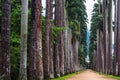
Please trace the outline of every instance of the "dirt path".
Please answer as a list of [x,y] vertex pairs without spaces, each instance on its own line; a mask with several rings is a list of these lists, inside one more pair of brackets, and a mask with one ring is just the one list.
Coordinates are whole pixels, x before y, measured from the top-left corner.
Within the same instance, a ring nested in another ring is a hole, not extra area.
[[113,79],[102,75],[98,74],[91,70],[87,70],[79,74],[68,79],[65,80],[116,80],[118,79]]

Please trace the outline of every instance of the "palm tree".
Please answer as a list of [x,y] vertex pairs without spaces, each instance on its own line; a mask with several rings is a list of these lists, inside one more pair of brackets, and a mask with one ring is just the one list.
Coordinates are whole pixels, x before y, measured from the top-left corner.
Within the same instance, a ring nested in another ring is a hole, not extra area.
[[36,4],[37,2],[36,7],[36,15],[35,13],[36,17],[36,23],[37,31],[36,36],[37,34],[36,38],[37,44],[37,52],[36,57],[37,55],[36,60],[37,58],[36,63],[37,75],[37,79],[39,80],[43,80],[43,64],[42,57],[43,59],[42,54],[42,24],[41,15],[42,7],[41,0],[36,0]]
[[[109,0],[108,9],[108,61],[107,64],[108,62],[107,70],[108,68],[107,73],[109,73],[110,75],[112,68],[112,0]],[[111,66],[111,67],[110,68],[110,66]]]
[[[58,49],[62,48],[58,45],[60,45],[60,40],[59,42],[60,38],[60,35],[58,35],[57,38],[57,43],[55,47],[55,52],[54,56],[55,62],[54,61],[55,65],[54,63],[55,71],[55,77],[59,77],[60,75],[60,62],[59,64],[60,60],[60,56],[59,58],[60,51],[59,53],[60,50]],[[59,26],[59,19],[60,21],[59,16],[60,16],[59,13],[59,0],[55,0],[55,25],[58,26]]]
[[120,17],[119,15],[120,13],[120,7],[119,9],[120,5],[120,1],[118,0],[116,0],[115,4],[116,8],[115,17],[116,18],[115,21],[115,45],[114,58],[114,75],[120,75],[120,57],[119,59],[120,53],[119,49],[120,45],[119,41],[120,39],[119,35],[120,33],[120,26],[119,28],[120,24],[120,19],[119,21]]
[[36,35],[37,31],[36,20],[36,15],[35,17],[36,13],[36,0],[32,0],[31,5],[31,21],[30,34],[30,60],[29,73],[29,79],[32,80],[33,80],[37,78],[36,75],[37,75],[36,70],[37,72],[36,67],[36,62],[37,58],[36,60],[37,55],[36,57],[37,52],[37,48]]
[[[60,45],[61,49],[60,56],[60,71],[61,75],[64,75],[64,59],[65,61],[64,56],[65,55],[64,46],[65,46],[64,43],[65,42],[64,39],[65,34],[63,30],[61,34],[60,33],[61,38],[60,42],[61,41]],[[65,15],[64,10],[64,0],[60,0],[60,5],[59,3],[60,7],[59,6],[60,10],[60,17],[59,15],[60,22],[60,26],[57,27],[64,27],[64,13]]]
[[51,21],[49,28],[49,47],[50,61],[50,68],[49,66],[50,70],[50,78],[54,78],[54,65],[53,58],[54,60],[53,49],[53,36],[52,35],[53,31],[52,22],[51,22],[53,19],[53,11],[52,13],[53,9],[53,0],[51,0],[50,3],[50,23]]
[[28,0],[21,0],[22,2],[22,7],[21,20],[21,49],[20,62],[20,80],[27,80],[27,34],[28,30],[27,32],[28,24]]
[[[56,54],[55,52],[55,74],[56,76],[60,76],[61,75],[59,74],[64,75],[64,32],[62,31],[57,37]],[[64,27],[64,0],[55,0],[55,6],[56,4],[55,9],[55,25],[58,27]]]
[[106,26],[107,21],[106,23],[107,18],[105,17],[107,17],[106,14],[106,6],[107,8],[106,3],[108,1],[104,0],[103,1],[103,28],[104,40],[104,44],[103,42],[104,46],[104,49],[103,47],[104,50],[103,49],[104,54],[104,64],[105,62],[104,67],[104,71],[106,74],[106,55],[107,57],[106,52],[107,51],[106,47],[107,43],[106,45],[106,33],[107,32],[106,29],[107,31]]
[[1,35],[1,43],[2,41],[1,46],[1,51],[0,55],[1,53],[3,63],[2,68],[3,69],[2,72],[3,79],[8,80],[10,80],[10,21],[11,9],[11,5],[10,0],[2,0],[2,20]]
[[32,0],[31,13],[31,20],[30,35],[30,65],[29,70],[30,78],[28,79],[33,80],[43,80],[43,68],[42,53],[42,35],[41,31],[42,33],[41,20],[41,12],[42,8],[41,4],[41,0]]
[[53,68],[54,68],[53,65],[53,50],[52,35],[52,25],[53,11],[52,13],[53,9],[53,0],[46,0],[46,29],[45,40],[44,55],[44,60],[43,58],[44,62],[44,77],[47,78],[53,78],[54,76],[54,74],[53,71],[54,73]]

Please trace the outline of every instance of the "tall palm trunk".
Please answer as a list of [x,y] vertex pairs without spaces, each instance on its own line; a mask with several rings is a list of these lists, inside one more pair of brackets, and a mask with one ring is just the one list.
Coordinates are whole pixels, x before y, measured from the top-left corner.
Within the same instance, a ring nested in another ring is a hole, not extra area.
[[36,36],[37,31],[36,18],[37,18],[36,15],[36,0],[32,0],[31,5],[31,21],[30,34],[30,61],[29,74],[29,80],[34,80],[38,77],[36,77],[37,73],[36,75],[37,68],[36,70],[36,65],[37,57],[36,59],[37,55],[36,57],[37,51],[37,41],[36,43],[37,38],[36,40],[37,34]]
[[[56,67],[55,68],[56,71],[55,71],[57,75],[55,76],[57,76],[61,75],[59,74],[64,75],[64,32],[62,31],[57,37],[57,43],[56,48],[57,50],[55,51],[57,51],[55,55],[55,61],[56,59],[55,64]],[[55,25],[58,27],[64,27],[64,0],[55,0],[56,7],[55,8]]]
[[[63,32],[62,30],[61,37],[61,45],[60,43],[61,47],[60,60],[60,71],[61,75],[64,75],[64,59],[65,61],[64,57],[65,53],[64,55],[65,51],[64,48],[65,44],[64,46],[65,38],[64,40],[65,34],[64,30]],[[60,0],[60,27],[64,27],[64,0]]]
[[0,55],[1,53],[2,59],[2,63],[3,61],[2,70],[3,68],[2,72],[3,78],[5,80],[10,80],[10,19],[11,9],[11,5],[10,0],[2,0],[2,20],[1,35],[1,40],[2,44],[1,45],[1,50],[2,48]]
[[116,0],[116,15],[115,28],[115,50],[114,55],[115,53],[114,60],[114,75],[120,75],[120,48],[119,50],[120,44],[119,42],[120,38],[119,36],[120,32],[120,26],[119,28],[120,24],[120,15],[119,17],[120,11],[120,1],[118,0]]
[[[65,48],[64,46],[65,50],[65,59],[64,63],[65,69],[65,74],[67,74],[68,70],[67,71],[68,65],[68,52],[69,54],[68,47],[69,47],[68,44],[68,29],[65,30]],[[67,28],[68,28],[68,24],[67,13],[66,9],[64,9],[65,13],[64,21],[66,29]]]
[[106,26],[106,22],[107,24],[106,19],[106,0],[103,0],[103,31],[104,37],[104,41],[103,45],[104,43],[104,48],[103,53],[104,51],[104,64],[105,62],[104,66],[104,70],[103,70],[106,74],[106,29],[107,31]]
[[30,36],[30,66],[29,70],[30,74],[29,72],[30,76],[30,80],[43,80],[43,68],[42,53],[42,34],[41,19],[41,12],[42,8],[41,4],[41,0],[32,0],[32,4],[31,9],[32,7],[31,12],[31,21]]
[[104,51],[103,53],[104,49],[104,46],[103,48],[104,44],[104,37],[103,32],[104,31],[100,30],[100,47],[101,59],[101,66],[100,64],[101,68],[101,72],[104,72],[104,63],[105,65],[104,60]]
[[[109,0],[108,11],[108,65],[107,69],[109,70],[106,72],[110,74],[112,69],[112,0]],[[111,67],[110,68],[110,66],[111,66]]]
[[21,20],[21,48],[20,61],[20,80],[27,80],[27,34],[28,30],[27,32],[28,24],[28,0],[21,0],[22,2],[22,7]]
[[118,75],[120,75],[120,48],[119,50],[120,46],[120,41],[119,43],[120,39],[120,35],[119,37],[120,33],[120,0],[118,0],[118,6],[117,10],[118,10],[117,16],[118,20],[117,24],[119,25],[117,25],[118,29],[118,40],[117,44],[118,44],[117,48],[118,60]]
[[53,0],[46,0],[46,27],[45,42],[45,46],[44,50],[45,48],[44,53],[44,60],[43,58],[44,62],[44,74],[45,78],[53,78],[54,77],[54,73],[52,72],[54,72],[53,67],[53,49],[52,34],[52,21],[53,15],[52,10],[53,12],[52,8],[53,10]]
[[36,78],[36,74],[37,76],[36,71],[37,71],[36,68],[36,62],[37,58],[36,60],[37,55],[36,57],[37,52],[37,48],[36,35],[37,31],[36,20],[36,15],[35,17],[36,13],[36,0],[32,0],[31,5],[31,21],[30,34],[30,62],[29,75],[29,80],[35,80]]
[[39,80],[43,80],[43,63],[42,58],[43,60],[42,53],[42,22],[41,17],[42,7],[41,0],[36,0],[36,18],[37,32],[37,39],[36,37],[37,41],[36,39],[37,43],[37,52],[36,57],[37,55],[36,59],[37,57],[36,63],[37,61],[36,65],[37,73],[37,79]]
[[[53,58],[54,58],[53,55],[54,57],[53,52],[53,39],[52,32],[53,34],[52,22],[51,23],[49,30],[49,45],[50,59],[50,78],[54,78],[54,67]],[[50,21],[54,20],[53,19],[53,0],[51,0],[50,3],[50,13],[51,11],[50,16]]]
[[[59,55],[61,50],[59,49],[61,49],[60,44],[61,43],[60,40],[60,35],[58,35],[57,38],[57,43],[55,47],[55,52],[54,56],[55,54],[54,58],[55,62],[54,61],[55,65],[54,63],[55,69],[55,76],[58,77],[60,76],[60,59]],[[60,12],[59,14],[60,8],[59,10],[60,3],[59,5],[59,0],[55,0],[55,24],[56,26],[60,26],[60,22],[58,21],[60,21],[59,16],[60,18]]]
[[116,75],[118,75],[118,62],[117,58],[118,60],[117,49],[117,42],[118,38],[117,40],[118,36],[117,38],[118,34],[118,33],[117,29],[118,31],[117,23],[117,6],[118,0],[115,0],[115,29],[114,36],[115,34],[114,39],[114,70],[113,74]]

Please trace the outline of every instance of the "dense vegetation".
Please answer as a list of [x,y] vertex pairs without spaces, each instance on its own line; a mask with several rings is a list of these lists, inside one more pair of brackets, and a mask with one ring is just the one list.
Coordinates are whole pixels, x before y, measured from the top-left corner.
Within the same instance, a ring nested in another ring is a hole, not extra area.
[[94,5],[92,16],[91,23],[92,21],[91,26],[90,35],[91,33],[90,38],[90,45],[89,49],[90,51],[89,50],[90,63],[90,67],[94,67],[92,66],[94,62],[93,58],[94,60],[94,55],[96,54],[97,46],[97,31],[98,29],[103,30],[102,27],[103,29],[103,18],[101,14],[99,14],[99,5],[100,4],[96,3]]
[[[87,19],[87,15],[85,5],[85,0],[76,0],[72,1],[70,0],[66,0],[65,5],[65,7],[63,4],[63,8],[65,8],[65,10],[64,14],[61,15],[61,16],[68,18],[64,20],[66,20],[66,23],[62,26],[60,28],[59,24],[57,24],[54,22],[58,20],[51,19],[50,22],[52,25],[52,38],[53,50],[52,54],[54,55],[53,59],[55,58],[56,50],[58,42],[58,37],[61,32],[65,32],[63,34],[67,32],[67,36],[64,37],[68,40],[67,45],[66,42],[64,48],[68,47],[67,50],[67,52],[63,53],[66,55],[66,59],[64,60],[68,60],[69,64],[68,67],[69,67],[67,71],[67,67],[65,64],[65,69],[66,69],[63,74],[59,73],[59,75],[54,74],[53,75],[53,76],[48,76],[51,74],[46,75],[46,73],[44,73],[44,76],[50,78],[54,78],[54,76],[58,77],[61,75],[67,74],[73,72],[80,70],[81,65],[85,66],[86,48],[86,35],[87,23],[86,25]],[[21,5],[22,5],[20,0],[11,0],[11,14],[8,15],[11,15],[11,23],[8,25],[11,25],[10,42],[10,64],[7,64],[11,66],[10,70],[10,74],[6,74],[11,76],[11,79],[17,80],[20,76],[19,74],[20,72],[20,60],[21,48],[21,36],[20,38],[21,32]],[[28,59],[27,64],[27,73],[29,77],[34,78],[30,75],[33,73],[30,73],[29,68],[31,64],[30,57],[31,59],[31,43],[30,38],[31,40],[31,25],[32,27],[31,17],[35,14],[33,13],[31,8],[33,7],[32,5],[36,6],[33,3],[33,1],[29,1],[28,10],[28,32],[27,37],[28,35],[27,46],[28,46],[27,51],[28,52],[27,59]],[[43,45],[42,43],[43,55],[43,59],[45,59],[44,57],[45,51],[46,45],[45,47],[46,35],[46,28],[47,22],[46,24],[46,19],[49,19],[45,16],[42,16],[42,39]],[[4,23],[1,23],[2,19],[2,14],[4,14],[1,8],[0,12],[0,29],[2,24]],[[2,70],[2,65],[0,65],[1,69],[0,68],[0,73],[1,77],[0,78],[4,78],[4,73]],[[2,6],[2,4],[7,4],[0,0],[1,1],[0,5],[0,9]],[[54,67],[54,66],[56,63],[54,61],[54,65],[48,64],[50,65]],[[74,65],[72,61],[72,60],[74,61],[74,60],[76,61]],[[51,4],[46,2],[46,4],[50,5]],[[54,4],[61,4],[58,2]],[[57,5],[54,7],[57,8]],[[52,9],[54,6],[50,8]],[[70,70],[70,68],[72,69],[74,70]],[[62,22],[62,20],[59,21]],[[45,64],[45,62],[42,63]],[[77,65],[76,66],[76,67],[73,66]],[[48,56],[47,54],[46,57]],[[54,5],[53,3],[52,5]],[[51,34],[50,32],[49,34]],[[71,39],[70,37],[71,35]],[[70,55],[69,53],[70,51]],[[34,65],[33,63],[32,65]],[[60,46],[59,47],[60,49]],[[71,56],[72,55],[74,56]],[[75,68],[77,69],[74,69]]]
[[87,53],[87,45],[86,40],[87,36],[86,38],[87,34],[87,16],[85,4],[86,1],[84,0],[76,0],[72,1],[70,0],[66,0],[66,8],[68,15],[68,19],[71,30],[72,28],[73,38],[77,37],[75,38],[80,42],[79,45],[79,53],[78,51],[79,55],[78,53],[79,56],[80,64],[84,66],[85,68],[86,64],[85,60]]
[[[120,1],[114,0],[115,1],[111,0],[107,1],[108,0],[104,0],[102,1],[98,1],[94,6],[92,17],[91,22],[92,20],[91,26],[90,47],[90,58],[91,62],[90,64],[92,69],[93,69],[100,72],[107,74],[119,75],[120,74],[119,71],[120,66],[118,65],[120,61],[119,60],[119,49],[118,51],[119,43],[118,44],[119,37],[117,36],[119,33],[119,20],[118,16],[119,18],[119,13]],[[114,13],[112,10],[113,8],[115,11]],[[113,33],[112,33],[114,30],[114,36],[113,38]],[[114,5],[112,4],[114,1]],[[113,41],[114,38],[114,43]],[[114,14],[114,18],[113,16]]]
[[[0,80],[11,80],[9,79],[16,80],[18,79],[23,80],[40,80],[53,78],[62,76],[67,74],[76,72],[89,65],[86,63],[85,59],[88,55],[87,54],[87,20],[87,16],[85,2],[88,0],[46,0],[46,14],[42,16],[42,11],[43,9],[41,0],[0,0],[0,57]],[[119,35],[120,33],[120,22],[119,18],[120,10],[119,11],[120,4],[120,0],[98,0],[98,2],[94,4],[91,21],[90,40],[89,56],[90,60],[90,68],[103,73],[109,74],[120,75],[120,58],[119,60],[120,53],[119,49],[120,45],[119,41],[120,39]],[[114,43],[114,53],[112,53],[112,29],[114,25],[115,38]],[[115,13],[111,13],[113,8],[115,8]],[[112,18],[112,14],[114,14],[115,19]],[[114,2],[114,7],[113,6],[112,2]]]

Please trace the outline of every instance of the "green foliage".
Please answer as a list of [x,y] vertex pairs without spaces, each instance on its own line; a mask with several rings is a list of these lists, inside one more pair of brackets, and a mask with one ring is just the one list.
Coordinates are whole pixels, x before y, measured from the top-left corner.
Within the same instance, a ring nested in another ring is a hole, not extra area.
[[90,38],[90,46],[89,51],[90,61],[91,63],[89,64],[92,64],[93,58],[93,54],[94,50],[97,50],[97,31],[98,29],[102,31],[103,31],[103,16],[101,15],[99,15],[99,5],[100,4],[96,3],[94,5],[92,16],[91,23],[92,21],[91,26],[90,35],[91,33]]
[[85,0],[66,0],[66,9],[68,13],[68,19],[71,20],[77,20],[82,22],[82,21],[86,22],[87,21],[87,17],[86,8],[84,2],[85,4]]
[[79,57],[78,55],[80,62],[80,64],[84,67],[88,66],[86,65],[87,63],[85,61],[86,56],[86,52],[84,52],[84,45],[80,45],[78,51],[79,55],[78,53]]
[[71,27],[72,33],[72,40],[77,39],[79,42],[80,40],[80,43],[81,49],[79,49],[79,53],[80,55],[79,56],[80,62],[84,62],[80,64],[86,65],[84,64],[87,64],[85,62],[85,58],[87,54],[87,45],[86,41],[87,35],[87,16],[85,2],[87,0],[66,0],[66,4],[65,4],[67,12],[69,24],[70,29]]
[[[11,0],[11,45],[10,50],[11,48],[11,55],[10,53],[11,59],[11,77],[13,80],[17,80],[19,76],[19,70],[20,66],[19,68],[20,64],[20,34],[21,20],[21,1],[19,0]],[[29,10],[29,18],[30,18],[30,8]],[[30,23],[30,19],[29,19],[29,23]]]
[[70,21],[69,22],[69,27],[71,28],[72,32],[72,38],[78,39],[79,41],[79,37],[77,36],[80,36],[80,23],[76,20],[72,20]]
[[12,11],[11,16],[11,28],[12,32],[16,32],[16,34],[20,34],[20,28],[21,20],[20,22],[21,18],[21,7],[20,0],[13,0],[11,1],[12,7],[11,13]]
[[67,29],[65,27],[61,27],[53,26],[53,44],[57,44],[57,36],[63,31]]
[[[92,18],[92,20],[91,20],[93,23],[92,23],[93,26],[96,26],[97,28],[103,31],[103,16],[102,15],[96,15],[96,16],[94,16],[94,18]],[[95,15],[95,14],[94,14]]]
[[[55,21],[51,21],[53,25],[52,27],[53,29],[52,33],[53,37],[53,44],[56,44],[57,40],[56,40],[58,35],[63,31],[67,29],[63,26],[64,27],[59,27],[55,26],[53,22]],[[46,23],[45,25],[46,19],[43,15],[42,17],[42,40],[44,43],[45,39],[45,32],[46,28],[45,30]]]
[[11,38],[11,46],[12,44],[11,49],[11,75],[12,79],[17,80],[17,79],[19,76],[19,68],[20,54],[20,36],[15,33],[12,33]]
[[15,80],[17,80],[19,76],[19,69],[20,55],[20,28],[21,20],[20,22],[21,18],[21,1],[19,0],[11,0],[11,48],[10,46],[11,52],[11,56],[10,54],[11,58],[11,78]]

